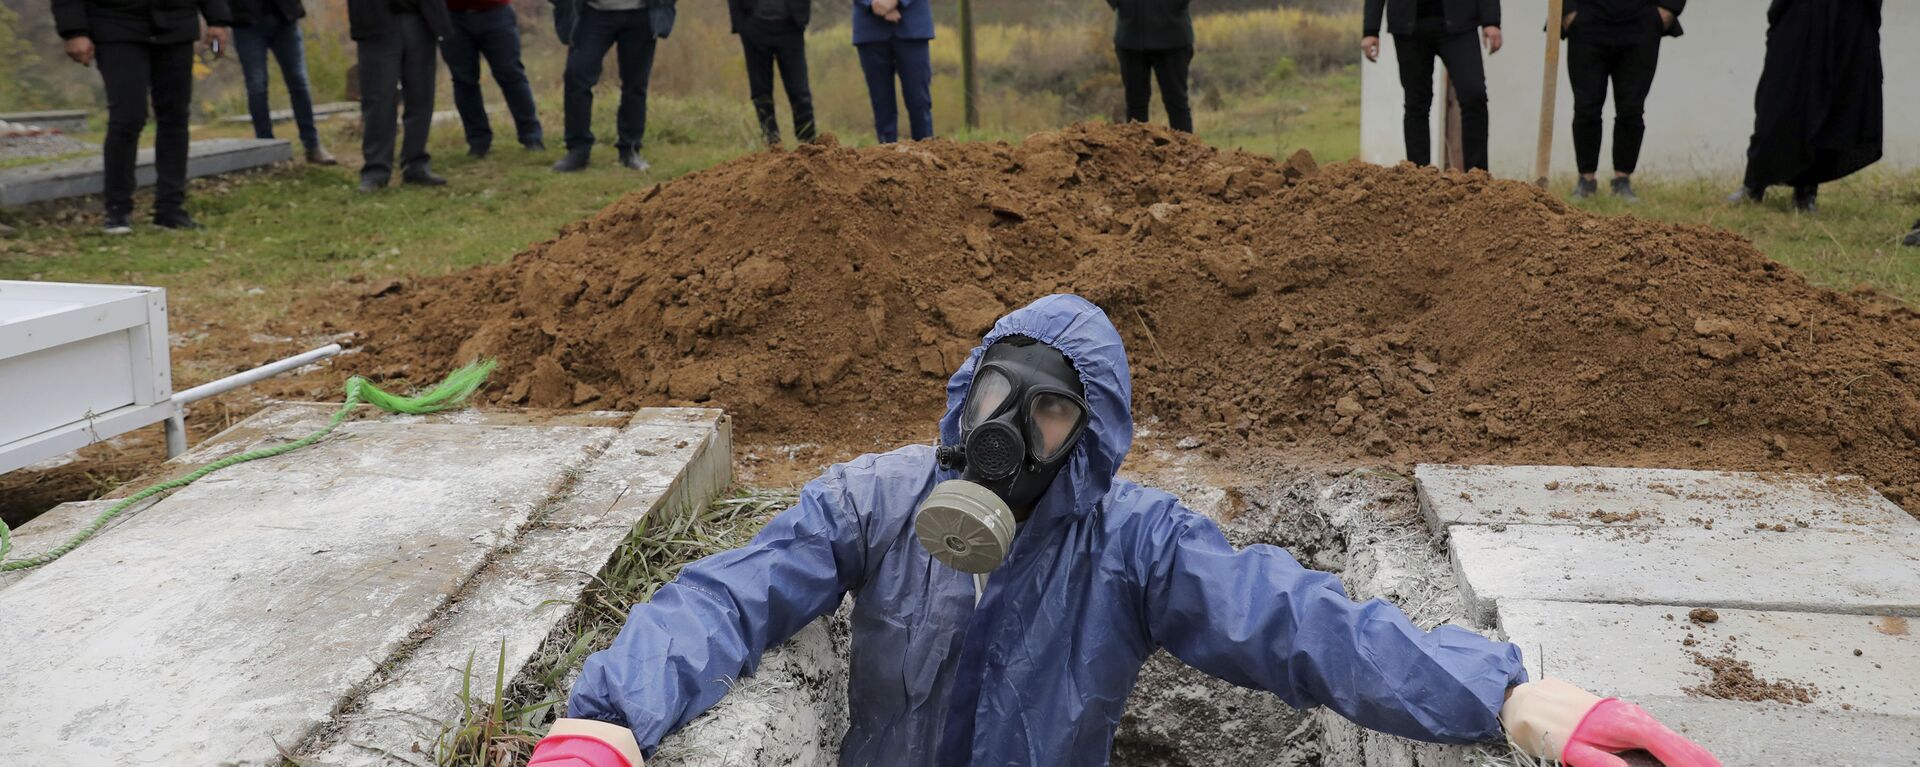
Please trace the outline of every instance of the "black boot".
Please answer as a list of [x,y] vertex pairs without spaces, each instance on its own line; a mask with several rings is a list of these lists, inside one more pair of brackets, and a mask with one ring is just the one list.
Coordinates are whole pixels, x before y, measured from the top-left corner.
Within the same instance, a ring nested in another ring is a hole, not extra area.
[[1920,247],[1920,220],[1916,220],[1911,230],[1902,241],[1902,245],[1910,247]]
[[195,221],[182,209],[155,213],[152,223],[156,226],[168,229],[187,231],[202,229],[202,225]]
[[1806,185],[1794,187],[1793,205],[1795,210],[1802,213],[1811,214],[1816,213],[1818,207],[1817,203],[1818,189],[1817,185]]
[[637,149],[620,149],[619,163],[621,166],[634,171],[645,172],[650,169],[650,165],[640,155]]
[[578,172],[588,167],[590,160],[590,149],[585,148],[569,149],[566,154],[551,167],[554,172]]
[[124,235],[133,233],[129,214],[124,212],[118,212],[108,211],[105,216],[102,232],[106,235]]
[[1597,179],[1589,179],[1584,177],[1577,180],[1572,195],[1574,199],[1588,199],[1594,197],[1597,193]]
[[1613,195],[1630,204],[1638,203],[1639,199],[1632,188],[1629,176],[1615,176],[1610,183],[1610,188]]
[[431,186],[441,186],[447,184],[447,179],[434,173],[424,161],[407,168],[402,177],[403,183],[412,185]]
[[1728,204],[1759,203],[1763,202],[1765,197],[1765,188],[1757,189],[1751,187],[1743,186],[1725,199]]

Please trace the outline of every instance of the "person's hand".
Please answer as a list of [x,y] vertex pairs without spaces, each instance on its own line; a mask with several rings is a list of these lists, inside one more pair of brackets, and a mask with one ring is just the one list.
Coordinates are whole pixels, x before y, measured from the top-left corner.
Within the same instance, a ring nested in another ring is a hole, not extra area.
[[1577,15],[1577,11],[1566,13],[1563,19],[1562,29],[1563,33],[1570,29]]
[[1676,20],[1676,15],[1671,11],[1663,7],[1658,7],[1657,9],[1662,21],[1663,30],[1670,29]]
[[1380,38],[1377,36],[1365,36],[1361,42],[1361,49],[1364,57],[1371,62],[1377,62],[1380,48]]
[[81,35],[66,40],[64,46],[66,55],[75,62],[83,66],[90,66],[95,56],[95,46],[89,36]]
[[1500,28],[1496,26],[1491,26],[1483,28],[1483,36],[1486,49],[1489,55],[1496,53],[1500,50],[1503,44],[1503,36]]
[[898,0],[872,0],[871,5],[871,10],[874,15],[884,17],[896,12],[898,9]]
[[900,12],[896,9],[887,13],[883,18],[886,21],[896,24],[900,23],[902,16]]
[[202,46],[213,46],[216,42],[218,47],[212,47],[216,58],[222,56],[231,45],[231,33],[230,28],[223,26],[210,26],[204,31],[201,42]]
[[527,763],[528,767],[643,767],[644,761],[632,732],[621,726],[592,720],[561,718],[556,721],[547,734],[536,746]]
[[1664,726],[1638,706],[1615,698],[1604,699],[1558,679],[1547,678],[1512,688],[1499,716],[1514,747],[1538,758],[1558,761],[1570,767],[1626,767],[1626,762],[1614,753],[1635,749],[1649,751],[1667,767],[1721,767],[1721,763],[1708,751]]

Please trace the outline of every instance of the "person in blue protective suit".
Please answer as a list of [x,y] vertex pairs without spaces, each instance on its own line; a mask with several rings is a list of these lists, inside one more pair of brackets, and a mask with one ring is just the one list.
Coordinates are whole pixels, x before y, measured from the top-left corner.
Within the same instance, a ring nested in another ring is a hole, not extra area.
[[832,466],[746,546],[695,562],[631,614],[612,646],[589,657],[568,701],[568,714],[539,745],[530,764],[542,767],[638,767],[664,737],[718,702],[735,678],[754,674],[761,654],[853,596],[849,694],[851,720],[839,759],[843,765],[1106,764],[1125,701],[1145,660],[1159,647],[1208,674],[1275,694],[1295,707],[1325,706],[1368,728],[1425,741],[1466,743],[1510,737],[1530,753],[1595,767],[1620,763],[1605,751],[1647,747],[1672,767],[1718,767],[1712,757],[1622,701],[1604,700],[1553,679],[1528,684],[1518,648],[1451,625],[1424,632],[1387,602],[1352,602],[1335,576],[1305,569],[1287,552],[1265,544],[1235,551],[1214,523],[1161,492],[1115,477],[1133,438],[1130,372],[1120,336],[1101,309],[1076,296],[1055,295],[1003,316],[949,382],[939,446],[914,445]]

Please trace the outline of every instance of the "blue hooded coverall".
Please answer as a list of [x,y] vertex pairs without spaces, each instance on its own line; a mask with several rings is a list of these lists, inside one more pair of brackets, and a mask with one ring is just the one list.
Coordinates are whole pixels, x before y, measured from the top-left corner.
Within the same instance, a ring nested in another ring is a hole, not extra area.
[[1305,569],[1283,549],[1260,544],[1237,552],[1212,522],[1165,493],[1115,478],[1133,436],[1130,374],[1120,335],[1101,310],[1078,296],[1053,295],[1004,316],[949,381],[940,438],[957,444],[961,406],[984,347],[1012,333],[1049,343],[1072,361],[1084,385],[1091,420],[1072,457],[1018,533],[1006,559],[989,577],[977,607],[974,577],[934,561],[914,535],[914,511],[937,482],[958,476],[937,466],[932,446],[914,445],[833,466],[803,488],[798,504],[775,517],[748,545],[692,563],[648,603],[636,606],[612,646],[589,657],[569,700],[569,716],[626,725],[649,757],[661,739],[716,703],[737,677],[753,675],[762,653],[853,596],[849,692],[851,723],[842,745],[842,765],[1106,764],[1124,703],[1146,658],[1161,646],[1189,665],[1235,684],[1271,691],[1296,708],[1323,705],[1372,730],[1435,742],[1477,742],[1501,737],[1498,715],[1507,689],[1526,680],[1519,649],[1451,625],[1422,632],[1397,608],[1381,601],[1352,602],[1335,576]]

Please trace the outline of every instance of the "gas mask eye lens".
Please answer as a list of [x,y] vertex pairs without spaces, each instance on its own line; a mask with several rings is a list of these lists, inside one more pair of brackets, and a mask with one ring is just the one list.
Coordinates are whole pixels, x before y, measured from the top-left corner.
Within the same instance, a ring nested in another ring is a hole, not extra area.
[[1034,396],[1029,406],[1030,415],[1027,438],[1034,459],[1042,462],[1051,460],[1071,446],[1071,442],[1085,418],[1085,411],[1079,403],[1071,398],[1052,392],[1042,392]]
[[1012,391],[1012,384],[1005,374],[995,368],[986,368],[976,377],[969,392],[963,427],[969,429],[993,415],[1007,399]]

